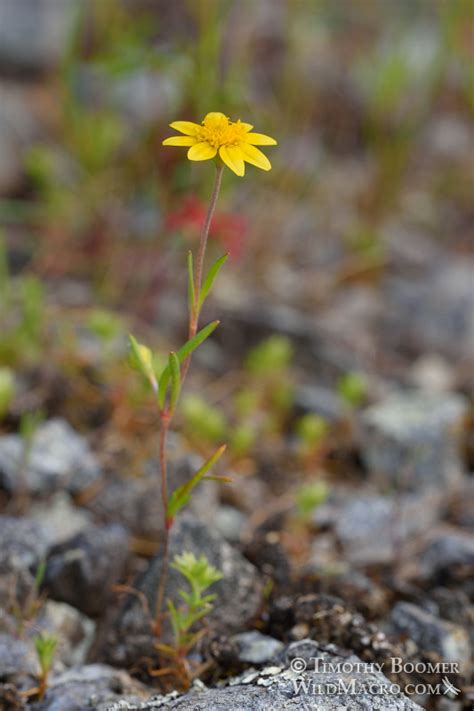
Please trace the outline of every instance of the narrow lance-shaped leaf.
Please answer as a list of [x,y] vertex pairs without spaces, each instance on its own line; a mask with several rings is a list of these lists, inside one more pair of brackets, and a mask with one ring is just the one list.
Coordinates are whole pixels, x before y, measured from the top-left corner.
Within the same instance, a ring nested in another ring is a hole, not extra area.
[[177,512],[187,505],[190,500],[192,491],[206,475],[223,454],[227,445],[222,445],[200,468],[191,478],[188,482],[176,488],[172,493],[169,499],[167,507],[167,523],[170,524]]
[[169,355],[169,365],[171,376],[170,406],[170,411],[173,412],[177,403],[179,397],[181,386],[181,379],[180,366],[178,358],[175,352],[171,352]]
[[227,260],[230,254],[225,254],[216,261],[210,268],[203,282],[201,290],[199,296],[199,302],[198,304],[200,310],[211,289],[220,270]]
[[[212,322],[199,331],[193,338],[188,341],[177,351],[176,355],[180,364],[211,334],[219,324],[218,319],[217,321]],[[158,394],[159,405],[162,409],[165,407],[167,387],[170,379],[171,373],[169,363],[163,371],[159,379]]]
[[193,256],[192,252],[190,250],[188,253],[188,259],[187,263],[188,267],[188,294],[189,308],[191,313],[194,311],[195,307],[196,300],[195,296],[194,279]]
[[129,341],[131,352],[131,356],[130,361],[132,366],[139,370],[144,377],[150,382],[155,391],[157,388],[156,378],[153,367],[153,358],[152,351],[146,346],[140,343],[129,333]]

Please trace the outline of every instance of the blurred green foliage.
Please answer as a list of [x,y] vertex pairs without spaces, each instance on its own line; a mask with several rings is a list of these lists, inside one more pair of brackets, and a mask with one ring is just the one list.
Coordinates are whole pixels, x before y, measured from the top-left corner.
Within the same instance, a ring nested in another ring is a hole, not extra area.
[[10,368],[0,367],[0,420],[8,411],[13,399],[15,392],[15,382],[14,371]]
[[325,441],[329,432],[329,427],[327,421],[322,417],[313,413],[307,413],[297,420],[295,426],[295,433],[297,440],[297,446],[299,455],[304,459],[308,459],[317,455]]
[[305,483],[300,486],[296,492],[295,499],[298,516],[305,521],[308,520],[315,509],[326,501],[330,492],[327,482],[320,480],[309,483]]
[[0,365],[17,367],[21,364],[31,364],[37,361],[44,345],[43,340],[45,324],[44,319],[45,304],[43,284],[38,278],[30,274],[25,274],[14,278],[10,275],[7,263],[6,249],[4,241],[0,234],[0,297],[2,307],[0,311],[0,331],[2,335],[0,341]]
[[363,374],[355,372],[350,372],[342,376],[337,383],[337,390],[347,405],[354,408],[359,406],[366,400],[368,392],[368,383],[366,378]]

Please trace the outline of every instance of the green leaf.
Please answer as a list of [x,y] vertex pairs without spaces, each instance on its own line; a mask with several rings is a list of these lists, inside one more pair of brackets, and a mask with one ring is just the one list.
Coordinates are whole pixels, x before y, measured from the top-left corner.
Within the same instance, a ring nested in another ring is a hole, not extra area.
[[195,307],[196,300],[195,296],[194,279],[193,259],[193,255],[190,250],[188,253],[188,259],[187,263],[188,267],[188,294],[189,308],[192,313]]
[[167,604],[170,615],[171,622],[173,630],[175,637],[178,637],[180,632],[181,627],[180,622],[180,616],[179,612],[171,599],[167,599]]
[[155,390],[156,388],[156,378],[153,366],[153,355],[151,349],[140,343],[129,333],[130,354],[130,358],[129,358],[131,366],[139,371],[152,385]]
[[[186,359],[215,329],[219,325],[219,321],[217,320],[212,322],[199,331],[193,338],[188,341],[177,351],[176,355],[180,364],[182,364]],[[162,409],[165,407],[167,387],[171,376],[171,372],[169,364],[164,369],[159,379],[158,392],[159,405]]]
[[225,254],[216,261],[210,268],[204,280],[199,296],[199,302],[198,304],[200,310],[203,305],[205,300],[211,289],[220,270],[227,260],[230,254]]
[[222,445],[200,468],[189,481],[175,489],[170,496],[167,507],[167,519],[172,520],[178,511],[182,509],[189,501],[193,490],[206,475],[223,454],[227,445]]
[[177,356],[175,352],[171,352],[169,355],[169,365],[171,376],[170,408],[170,411],[173,412],[175,408],[176,404],[178,400],[181,388],[181,379],[180,364]]

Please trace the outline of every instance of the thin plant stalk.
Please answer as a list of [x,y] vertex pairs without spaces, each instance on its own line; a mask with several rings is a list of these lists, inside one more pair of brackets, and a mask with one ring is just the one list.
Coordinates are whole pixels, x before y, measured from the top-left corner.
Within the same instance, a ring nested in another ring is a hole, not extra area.
[[[216,165],[216,170],[214,184],[206,217],[201,232],[194,276],[194,280],[195,302],[190,312],[188,339],[193,338],[197,332],[199,316],[199,300],[202,282],[204,260],[210,228],[221,186],[224,165],[221,163]],[[182,375],[182,382],[184,381],[190,364],[191,356],[189,356],[183,364]]]
[[163,508],[163,513],[165,520],[162,556],[162,564],[156,602],[155,629],[155,633],[159,636],[161,632],[161,617],[169,564],[169,540],[171,527],[166,523],[166,513],[168,501],[167,463],[166,448],[170,419],[166,412],[161,414],[160,421],[159,448],[159,455],[161,479],[161,493]]
[[[206,217],[201,231],[195,269],[193,275],[195,298],[189,315],[189,339],[193,338],[197,333],[199,317],[199,303],[203,274],[204,261],[210,228],[215,211],[220,190],[224,165],[219,163],[216,167],[214,184]],[[165,520],[168,504],[167,461],[166,447],[168,431],[174,413],[165,407],[160,414],[159,455],[161,479],[161,496]],[[155,619],[155,632],[158,637],[161,632],[161,628],[163,605],[169,566],[169,541],[172,522],[166,521],[164,530],[162,562],[156,600]],[[183,364],[180,377],[182,385],[187,374],[191,359],[190,354]]]

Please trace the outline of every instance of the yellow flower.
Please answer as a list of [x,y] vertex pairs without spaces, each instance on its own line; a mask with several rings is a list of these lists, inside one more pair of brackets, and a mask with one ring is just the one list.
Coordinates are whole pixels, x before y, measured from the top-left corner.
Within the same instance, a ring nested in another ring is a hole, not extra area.
[[212,112],[207,114],[201,125],[190,121],[175,121],[169,125],[184,135],[171,137],[164,140],[162,145],[183,146],[190,146],[187,155],[189,160],[198,161],[212,159],[218,154],[221,160],[235,173],[239,176],[243,176],[245,172],[245,166],[244,161],[264,170],[271,170],[271,164],[267,157],[255,146],[260,145],[276,145],[276,140],[266,135],[258,133],[252,133],[253,125],[239,121],[233,122],[221,112]]

